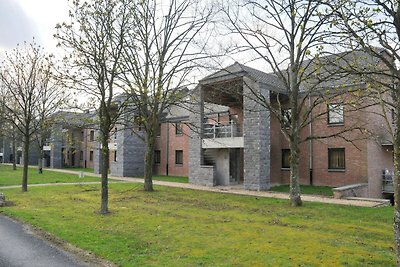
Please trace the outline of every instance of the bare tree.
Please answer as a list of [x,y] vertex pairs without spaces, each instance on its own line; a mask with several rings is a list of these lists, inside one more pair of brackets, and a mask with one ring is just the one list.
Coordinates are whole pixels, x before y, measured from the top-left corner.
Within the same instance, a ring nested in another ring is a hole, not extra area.
[[37,112],[38,128],[35,134],[34,138],[37,143],[39,150],[38,167],[38,171],[40,174],[43,173],[43,165],[44,151],[43,149],[47,140],[46,139],[50,134],[50,130],[54,121],[54,114],[59,110],[65,107],[69,107],[70,93],[62,87],[62,85],[58,79],[54,77],[55,74],[53,69],[54,65],[48,65],[48,70],[47,68],[46,73],[49,77],[43,83],[42,89],[39,93],[37,107]]
[[175,0],[163,1],[154,0],[150,1],[139,1],[131,12],[134,14],[134,25],[131,37],[124,48],[124,61],[127,72],[124,81],[129,89],[127,92],[130,97],[131,105],[135,107],[137,111],[136,123],[141,125],[145,133],[143,138],[146,144],[144,177],[145,181],[144,186],[145,191],[153,191],[152,174],[155,139],[158,131],[161,117],[166,108],[182,100],[182,87],[187,81],[187,77],[196,67],[196,60],[204,56],[202,43],[197,39],[211,18],[212,12],[210,7],[204,6],[193,0]]
[[108,144],[111,131],[125,107],[124,103],[115,103],[114,98],[118,87],[117,82],[122,70],[121,64],[123,51],[127,34],[131,32],[133,12],[131,8],[133,4],[133,0],[97,0],[89,2],[88,1],[72,1],[70,13],[70,23],[57,24],[57,33],[55,37],[59,40],[59,44],[69,52],[69,56],[65,58],[66,66],[65,77],[79,90],[96,101],[95,105],[98,107],[98,120],[101,148],[101,172],[102,182],[101,205],[100,214],[108,214],[108,185],[109,151]]
[[[12,126],[13,130],[12,134],[14,143],[16,131],[22,137],[23,147],[23,166],[22,189],[23,192],[27,191],[29,155],[31,142],[34,134],[38,131],[39,125],[38,114],[39,116],[39,104],[42,100],[43,92],[47,90],[51,80],[50,70],[52,66],[51,56],[45,54],[40,46],[33,42],[30,44],[24,43],[23,45],[19,45],[11,52],[6,54],[5,59],[2,64],[0,72],[0,81],[2,84],[5,114],[4,118]],[[15,161],[16,154],[13,150]]]
[[395,205],[394,216],[394,232],[395,248],[397,259],[397,265],[400,266],[400,86],[400,70],[397,64],[400,59],[400,1],[377,0],[347,1],[333,1],[331,5],[338,5],[342,7],[335,12],[335,18],[332,24],[332,31],[336,31],[336,35],[341,43],[348,48],[363,50],[376,59],[379,64],[372,65],[367,68],[361,69],[353,68],[351,71],[367,78],[372,87],[376,91],[377,101],[382,108],[381,114],[387,132],[393,144],[394,174],[393,180],[394,188],[394,201]]
[[[328,48],[334,47],[326,41],[330,34],[327,24],[331,15],[321,12],[327,7],[326,1],[316,0],[291,0],[287,1],[271,0],[254,1],[250,0],[237,0],[234,5],[230,2],[227,6],[222,5],[222,9],[228,20],[227,27],[230,33],[240,37],[240,41],[235,50],[241,53],[245,52],[248,59],[252,54],[254,59],[270,68],[275,76],[278,90],[266,96],[258,91],[251,90],[250,94],[242,96],[252,99],[269,110],[282,126],[281,131],[288,142],[290,150],[290,198],[292,206],[302,206],[300,193],[299,174],[300,144],[315,139],[339,137],[347,139],[346,132],[361,128],[355,124],[340,130],[333,131],[327,135],[313,136],[307,129],[312,122],[322,118],[327,115],[326,104],[336,100],[344,104],[349,101],[341,99],[347,91],[355,90],[353,86],[343,87],[339,83],[356,84],[352,77],[348,77],[340,68],[330,68],[331,62],[339,61],[344,62],[348,60],[346,53],[338,54],[333,50],[330,54]],[[346,109],[350,112],[360,108],[349,105]],[[312,168],[310,164],[310,177],[312,174]]]

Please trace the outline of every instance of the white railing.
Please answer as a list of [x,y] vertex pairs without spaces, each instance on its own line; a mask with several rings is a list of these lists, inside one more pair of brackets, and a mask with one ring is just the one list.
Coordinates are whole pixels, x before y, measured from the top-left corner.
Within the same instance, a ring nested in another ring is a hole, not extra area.
[[241,135],[239,124],[235,123],[232,121],[230,121],[229,124],[224,124],[226,125],[220,124],[210,124],[206,123],[203,128],[204,132],[204,138],[229,138],[242,136]]
[[394,191],[393,184],[393,180],[394,172],[387,169],[386,169],[382,171],[382,191],[386,193],[393,193]]

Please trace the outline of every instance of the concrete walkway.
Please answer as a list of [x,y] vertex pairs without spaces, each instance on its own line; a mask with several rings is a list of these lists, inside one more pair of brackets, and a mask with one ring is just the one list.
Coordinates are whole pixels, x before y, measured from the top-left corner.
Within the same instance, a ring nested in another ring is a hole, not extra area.
[[[254,191],[244,190],[242,185],[234,186],[218,186],[212,187],[202,186],[185,183],[170,182],[153,180],[153,184],[156,185],[204,191],[250,196],[283,199],[289,199],[289,193],[283,193],[267,191]],[[328,203],[329,204],[346,205],[364,207],[377,207],[387,205],[389,205],[389,201],[377,199],[359,199],[355,200],[347,199],[336,199],[332,197],[328,197],[313,195],[307,195],[303,194],[301,197],[303,201],[310,202]],[[144,183],[143,178],[119,177],[109,175],[109,179],[121,182],[140,183]],[[100,182],[84,182],[80,183],[68,183],[44,184],[28,185],[31,186],[48,186],[59,185],[82,184],[95,184]],[[48,171],[66,173],[79,175],[80,172],[66,169],[45,169]],[[102,175],[84,172],[85,175],[90,176],[99,177]],[[21,187],[19,186],[8,186],[6,187],[0,187],[0,189],[5,188],[10,188]]]
[[80,261],[71,254],[56,247],[40,239],[22,225],[4,216],[0,215],[0,266],[5,267],[41,267],[45,266],[64,267],[64,266],[77,267],[90,266],[90,264]]

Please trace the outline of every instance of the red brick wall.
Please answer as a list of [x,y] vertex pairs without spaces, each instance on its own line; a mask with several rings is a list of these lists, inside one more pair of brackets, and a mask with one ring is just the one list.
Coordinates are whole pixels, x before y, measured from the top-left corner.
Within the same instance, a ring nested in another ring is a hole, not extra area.
[[[189,144],[189,129],[187,125],[183,124],[182,125],[183,134],[177,135],[175,131],[175,123],[161,123],[161,132],[160,137],[157,137],[155,148],[155,150],[161,150],[161,160],[160,164],[154,164],[154,175],[166,175],[167,167],[168,163],[168,176],[188,176]],[[175,150],[183,150],[183,164],[175,164]]]

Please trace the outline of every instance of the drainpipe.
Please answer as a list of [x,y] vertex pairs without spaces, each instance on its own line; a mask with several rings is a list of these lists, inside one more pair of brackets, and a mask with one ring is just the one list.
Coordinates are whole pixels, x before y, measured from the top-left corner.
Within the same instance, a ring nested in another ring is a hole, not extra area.
[[[309,169],[310,185],[313,185],[313,141],[311,138],[309,141]],[[309,136],[312,137],[313,133],[312,122],[313,124],[313,119],[312,112],[310,112],[310,116],[309,131]],[[309,107],[311,110],[311,95],[308,96],[309,103]]]
[[170,124],[167,120],[167,136],[166,147],[167,145],[166,152],[166,176],[169,176],[169,124]]

